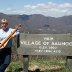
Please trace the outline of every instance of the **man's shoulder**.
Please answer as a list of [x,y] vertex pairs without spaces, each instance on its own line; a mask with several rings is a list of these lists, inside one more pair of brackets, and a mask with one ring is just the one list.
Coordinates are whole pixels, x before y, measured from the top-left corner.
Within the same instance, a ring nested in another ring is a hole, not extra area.
[[9,31],[12,31],[13,29],[14,28],[9,28]]
[[1,28],[0,30],[2,30]]
[[13,30],[15,28],[10,28],[8,29]]
[[0,33],[2,30],[3,29],[0,29]]

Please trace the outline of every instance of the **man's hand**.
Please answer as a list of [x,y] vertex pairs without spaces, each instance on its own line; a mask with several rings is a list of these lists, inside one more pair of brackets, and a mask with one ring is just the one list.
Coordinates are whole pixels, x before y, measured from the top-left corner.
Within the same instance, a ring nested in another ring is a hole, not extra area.
[[[15,37],[16,33],[16,31],[12,36],[11,38]],[[14,30],[16,29],[12,29],[12,33]]]
[[[13,37],[14,37],[19,34],[19,30],[15,32],[12,36]],[[14,30],[16,29],[12,29],[12,33]]]

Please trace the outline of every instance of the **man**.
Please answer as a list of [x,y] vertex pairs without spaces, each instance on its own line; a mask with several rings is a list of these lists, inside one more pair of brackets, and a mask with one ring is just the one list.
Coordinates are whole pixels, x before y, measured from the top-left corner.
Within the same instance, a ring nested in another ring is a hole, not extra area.
[[[6,68],[7,68],[10,63],[11,59],[11,53],[12,41],[12,37],[14,37],[14,36],[19,34],[19,32],[15,32],[12,36],[10,40],[9,40],[7,44],[4,48],[0,48],[0,72],[4,72]],[[9,36],[11,32],[12,33],[13,29],[14,30],[16,29],[9,28],[8,25],[8,21],[7,20],[3,18],[1,21],[1,25],[0,34],[0,43],[1,45],[1,41],[5,39],[7,36],[8,38],[8,34]]]

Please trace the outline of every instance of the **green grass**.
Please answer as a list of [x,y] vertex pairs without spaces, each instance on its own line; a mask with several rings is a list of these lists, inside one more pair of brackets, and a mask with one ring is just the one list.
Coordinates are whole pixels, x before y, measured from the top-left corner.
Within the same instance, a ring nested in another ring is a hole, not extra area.
[[[50,66],[48,67],[55,65],[56,66],[60,66],[64,68],[60,70],[46,70],[41,72],[72,72],[72,70],[68,69],[65,65],[66,61],[64,60],[43,60],[39,59],[37,60],[30,60],[29,64],[36,65],[40,67],[41,66]],[[19,69],[19,68],[23,68],[23,66],[22,62],[18,61],[16,62],[11,62],[8,68],[7,68],[9,72],[16,72],[14,71]],[[18,72],[19,71],[17,71],[17,72]],[[36,72],[36,71],[35,70],[35,72]]]
[[44,60],[38,59],[40,60],[35,61],[37,60],[32,60],[29,62],[36,65],[40,65],[38,66],[43,65],[49,66],[54,65],[65,66],[65,64],[66,62],[62,60],[63,61],[55,60]]
[[11,62],[7,69],[8,71],[9,72],[14,72],[20,68],[22,68],[22,66],[23,66],[21,62]]

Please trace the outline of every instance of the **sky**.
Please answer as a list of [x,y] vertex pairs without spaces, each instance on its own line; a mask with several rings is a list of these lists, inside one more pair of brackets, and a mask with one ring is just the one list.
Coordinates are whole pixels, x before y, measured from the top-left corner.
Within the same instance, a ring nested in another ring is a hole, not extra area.
[[72,0],[0,0],[0,13],[9,14],[17,14],[21,15],[25,14],[29,15],[34,14],[41,14],[45,16],[58,17],[72,15]]

